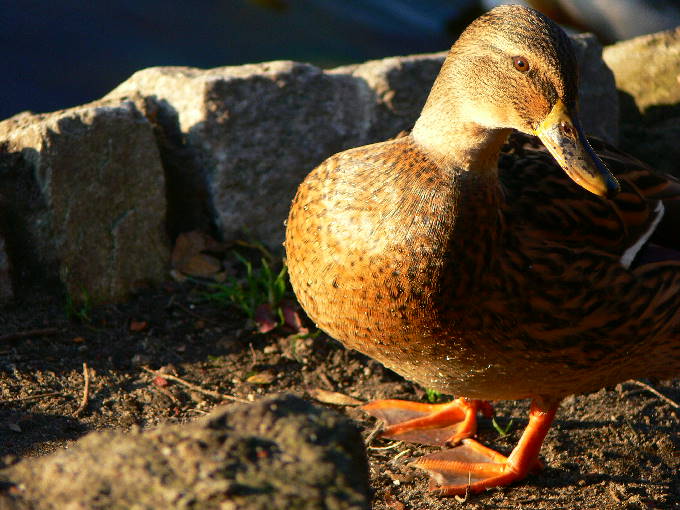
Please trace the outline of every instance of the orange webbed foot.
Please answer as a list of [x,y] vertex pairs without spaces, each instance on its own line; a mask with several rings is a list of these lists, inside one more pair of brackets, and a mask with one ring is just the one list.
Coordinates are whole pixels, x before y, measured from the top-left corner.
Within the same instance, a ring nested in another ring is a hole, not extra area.
[[365,412],[385,422],[386,426],[381,433],[382,437],[429,445],[448,445],[457,444],[465,438],[471,437],[476,433],[477,425],[476,411],[481,410],[486,414],[492,413],[491,406],[487,403],[477,400],[471,400],[460,398],[451,402],[440,404],[429,404],[398,400],[376,400],[362,407]]
[[482,445],[473,439],[464,439],[461,446],[427,455],[413,462],[412,466],[428,471],[431,476],[431,490],[443,495],[459,495],[480,492],[488,488],[507,485],[524,478],[529,472],[540,468],[541,464],[538,455],[539,450],[556,412],[557,406],[552,406],[546,410],[542,410],[534,403],[531,410],[529,423],[516,447],[508,457]]

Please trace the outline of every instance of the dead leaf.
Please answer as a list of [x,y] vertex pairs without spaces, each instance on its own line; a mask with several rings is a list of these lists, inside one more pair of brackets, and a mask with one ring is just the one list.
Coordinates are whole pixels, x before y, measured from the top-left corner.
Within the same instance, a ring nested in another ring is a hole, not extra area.
[[146,321],[138,321],[133,319],[130,323],[129,329],[133,332],[140,332],[145,330],[148,326],[148,322]]
[[14,432],[21,433],[22,431],[21,427],[18,424],[11,422],[7,424],[8,428]]
[[216,252],[220,252],[224,251],[224,245],[216,241],[206,234],[196,231],[191,231],[179,235],[176,240],[171,259],[172,265],[174,269],[185,275],[200,277],[213,277],[222,271],[222,265],[220,260],[204,251]]
[[307,390],[308,394],[313,398],[323,403],[342,406],[353,406],[362,405],[364,402],[350,396],[337,392],[329,391],[317,388]]
[[179,234],[175,241],[171,258],[172,267],[178,268],[182,261],[189,258],[194,255],[203,251],[207,248],[207,239],[209,236],[198,231],[192,231]]
[[191,276],[207,278],[211,277],[219,273],[222,269],[221,261],[215,257],[207,254],[199,253],[183,261],[182,265],[178,269],[184,274]]
[[261,372],[250,376],[245,381],[251,384],[269,384],[274,381],[275,377],[272,373],[268,372]]
[[405,506],[401,501],[397,500],[391,492],[387,491],[385,494],[385,502],[388,506],[389,507],[394,509],[395,510],[404,510]]
[[158,387],[165,387],[169,385],[169,384],[168,380],[160,376],[156,376],[153,380],[153,384]]
[[84,337],[80,336],[76,337],[75,336],[72,340],[73,343],[82,343],[86,341],[86,340]]
[[283,313],[284,319],[284,324],[289,327],[292,328],[295,333],[300,333],[305,334],[309,332],[306,328],[302,327],[302,323],[295,304],[288,301],[283,301],[281,304],[281,309]]
[[188,277],[179,271],[175,269],[171,269],[170,274],[171,277],[175,282],[180,283],[187,281]]
[[257,330],[261,333],[266,333],[276,328],[278,323],[272,309],[271,305],[267,304],[260,304],[256,309],[254,318],[257,325]]

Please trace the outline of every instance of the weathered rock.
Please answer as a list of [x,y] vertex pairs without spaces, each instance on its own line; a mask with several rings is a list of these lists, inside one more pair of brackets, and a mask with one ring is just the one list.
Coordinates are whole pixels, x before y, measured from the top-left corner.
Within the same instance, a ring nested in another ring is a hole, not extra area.
[[367,129],[365,105],[371,102],[357,102],[357,96],[371,94],[366,86],[348,77],[330,76],[312,65],[289,62],[272,62],[261,64],[203,70],[184,68],[153,68],[140,71],[110,93],[108,97],[128,96],[136,93],[157,99],[161,108],[175,113],[188,145],[198,153],[199,168],[185,168],[186,172],[197,172],[205,177],[219,228],[226,239],[234,239],[244,227],[256,238],[272,246],[280,245],[283,237],[283,222],[296,186],[309,170],[330,154],[361,143],[364,138],[362,128]]
[[653,166],[655,169],[680,175],[678,164],[680,159],[680,88],[680,28],[673,30],[639,37],[606,47],[603,54],[605,61],[614,73],[617,87],[620,93],[622,145],[625,149]]
[[401,131],[411,129],[424,105],[433,83],[446,56],[446,52],[436,54],[394,57],[341,67],[328,71],[331,76],[351,76],[364,87],[357,89],[365,93],[356,99],[366,113],[364,120],[367,124],[361,127],[362,135],[360,144],[366,144],[391,138]]
[[604,50],[593,34],[581,34],[571,37],[579,65],[579,76],[580,82],[579,93],[580,119],[587,134],[596,136],[614,144],[618,143],[619,135],[619,106],[614,77],[611,71],[604,62],[602,56]]
[[22,281],[22,288],[14,291],[23,293],[31,284],[44,289],[46,284],[61,281],[70,295],[77,299],[85,294],[94,301],[120,300],[140,281],[156,281],[164,278],[168,260],[168,249],[165,237],[165,193],[163,172],[151,125],[132,103],[93,103],[67,110],[41,115],[23,113],[0,123],[0,191],[6,208],[8,244],[17,281]]
[[11,278],[11,268],[9,259],[6,248],[6,244],[4,236],[0,232],[0,302],[11,300],[14,296],[13,288]]
[[347,510],[368,508],[368,469],[362,440],[358,430],[346,419],[331,411],[318,408],[294,396],[279,396],[248,405],[236,405],[222,408],[194,424],[162,427],[150,432],[99,432],[88,435],[71,448],[42,458],[28,459],[0,471],[0,486],[6,488],[4,497],[0,492],[0,507],[15,508],[30,506],[36,510],[96,508],[182,509],[187,508],[245,510],[308,509]]
[[[446,56],[446,51],[437,54],[389,58],[332,69],[329,74],[349,74],[366,82],[373,94],[367,98],[377,102],[367,110],[374,112],[367,117],[371,125],[366,131],[369,136],[364,143],[390,138],[400,131],[411,129],[424,105],[432,85]],[[602,59],[602,47],[592,34],[580,34],[571,37],[579,65],[580,83],[579,97],[581,121],[587,133],[614,143],[618,140],[618,103],[613,75]]]
[[[215,211],[218,227],[225,240],[239,237],[243,229],[272,248],[279,248],[290,201],[299,183],[313,167],[332,154],[344,149],[390,138],[402,130],[411,128],[423,105],[444,58],[443,54],[392,58],[339,68],[326,72],[310,65],[290,62],[276,62],[205,70],[172,67],[147,69],[137,73],[110,93],[109,98],[136,97],[155,104],[153,122],[159,121],[169,131],[182,133],[186,143],[182,150],[193,155],[168,178],[168,187],[182,191],[185,186],[172,184],[178,179],[190,180],[194,176],[205,185],[194,185],[192,189],[203,189],[211,202],[202,209]],[[582,108],[587,131],[612,141],[616,139],[617,111],[612,76],[600,58],[600,47],[592,37],[576,37],[576,45],[586,82]],[[204,226],[193,224],[174,231],[188,230]]]
[[651,108],[667,105],[675,105],[680,103],[680,26],[677,29],[638,37],[609,46],[604,50],[603,57],[606,63],[614,72],[617,88],[633,97],[637,109],[644,114]]
[[181,233],[196,230],[211,232],[215,225],[215,216],[205,171],[202,152],[194,149],[186,142],[186,138],[180,127],[178,113],[165,100],[159,100],[156,96],[144,97],[139,94],[133,94],[128,97],[152,124],[164,171],[167,203],[166,221],[168,233],[173,240]]

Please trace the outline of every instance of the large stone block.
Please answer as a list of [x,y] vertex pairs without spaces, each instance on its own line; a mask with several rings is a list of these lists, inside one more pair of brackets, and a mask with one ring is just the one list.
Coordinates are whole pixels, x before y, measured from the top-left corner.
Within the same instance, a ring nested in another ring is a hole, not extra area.
[[622,147],[660,171],[671,173],[680,176],[678,165],[680,158],[680,145],[677,141],[680,137],[680,28],[673,30],[639,37],[608,46],[603,53],[605,61],[614,73],[617,87],[620,93],[621,115]]
[[9,258],[7,252],[6,242],[2,233],[0,233],[0,302],[11,300],[14,297],[13,286],[11,279],[11,267]]
[[186,168],[186,172],[198,172],[205,180],[219,228],[225,238],[234,239],[244,227],[255,237],[272,246],[281,245],[283,225],[294,190],[309,170],[330,154],[361,143],[368,128],[366,102],[357,101],[358,96],[371,94],[367,87],[348,77],[331,76],[310,65],[288,62],[272,62],[261,64],[203,70],[184,68],[153,68],[140,71],[110,93],[108,97],[133,96],[137,94],[156,100],[161,110],[170,110],[169,118],[176,116],[187,143],[196,153],[196,168]]
[[219,409],[203,419],[189,425],[164,426],[152,431],[123,433],[110,431],[90,434],[71,447],[46,457],[27,459],[0,472],[0,486],[11,491],[0,491],[0,508],[15,509],[30,507],[36,510],[137,508],[142,509],[287,510],[368,510],[368,467],[361,434],[347,419],[330,410],[316,407],[296,397],[282,396],[270,398],[250,405],[236,405]]
[[[202,182],[209,204],[202,209],[214,211],[218,228],[225,239],[235,239],[244,228],[254,237],[271,247],[280,249],[288,208],[297,186],[311,169],[333,153],[352,147],[387,139],[414,125],[444,58],[443,54],[397,57],[324,71],[310,65],[283,61],[206,70],[172,67],[146,69],[137,73],[110,93],[109,98],[140,98],[156,104],[153,110],[162,113],[153,117],[169,132],[182,132],[187,164],[177,168],[167,182],[170,189],[183,189],[173,181]],[[582,100],[584,123],[587,131],[612,141],[616,139],[617,112],[612,76],[600,58],[601,47],[592,37],[578,36],[575,44],[585,79]],[[201,185],[186,187],[188,194],[195,194]],[[204,225],[183,225],[181,231]]]
[[677,29],[638,37],[609,46],[605,50],[603,54],[604,60],[614,73],[617,88],[631,96],[639,112],[648,113],[651,108],[680,104],[680,26]]
[[22,282],[14,291],[18,294],[26,293],[31,287],[42,288],[61,281],[70,295],[77,299],[85,294],[95,302],[122,299],[140,281],[157,281],[164,278],[168,257],[164,218],[166,206],[163,171],[151,126],[132,103],[93,103],[67,110],[41,115],[23,113],[0,123],[0,190],[6,210],[7,240],[16,282]]
[[350,76],[363,86],[360,90],[367,91],[358,100],[367,114],[365,118],[367,125],[363,127],[362,145],[391,138],[401,131],[410,130],[417,119],[429,94],[432,85],[443,63],[446,52],[434,54],[387,58],[333,69],[327,72],[333,76]]
[[598,137],[616,145],[619,139],[619,106],[614,76],[603,60],[603,48],[593,34],[580,34],[571,37],[579,66],[579,115],[586,134]]
[[[446,51],[436,54],[389,58],[332,69],[329,74],[348,74],[366,83],[373,93],[366,99],[375,102],[364,107],[372,114],[367,116],[371,126],[364,131],[369,135],[364,143],[390,138],[400,131],[411,129],[424,105],[432,85],[446,56]],[[614,144],[618,139],[618,102],[615,90],[614,76],[602,59],[602,46],[592,34],[579,34],[571,37],[579,66],[580,86],[579,91],[580,117],[587,134],[597,136]]]

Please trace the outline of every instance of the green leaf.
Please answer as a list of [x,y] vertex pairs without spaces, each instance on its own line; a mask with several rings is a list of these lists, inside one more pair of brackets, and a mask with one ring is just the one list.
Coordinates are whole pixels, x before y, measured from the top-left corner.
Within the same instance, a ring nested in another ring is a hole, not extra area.
[[496,420],[495,416],[492,420],[492,424],[494,428],[502,438],[508,435],[512,429],[514,422],[513,418],[506,424],[505,428],[501,427]]
[[439,399],[441,397],[441,393],[438,391],[433,389],[427,388],[425,390],[428,402],[432,403],[436,403]]
[[203,294],[205,298],[223,305],[233,304],[250,318],[254,318],[256,308],[262,304],[269,304],[278,318],[281,325],[284,321],[283,312],[280,305],[288,290],[287,268],[283,263],[281,269],[277,274],[272,269],[273,258],[260,243],[240,243],[246,246],[257,248],[263,255],[260,259],[259,267],[254,267],[252,263],[239,253],[234,250],[233,255],[243,266],[245,274],[244,278],[238,279],[231,277],[224,283],[209,285],[209,291]]

